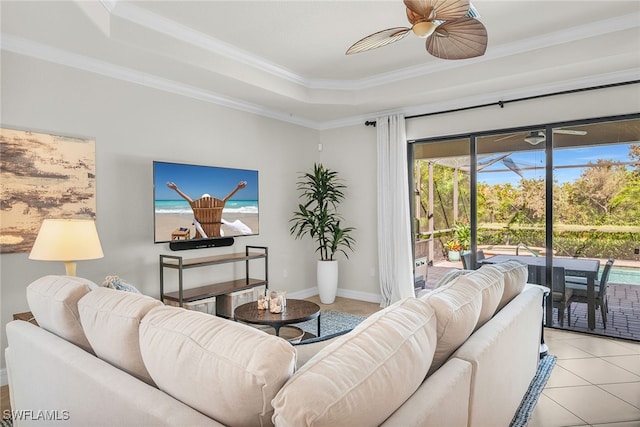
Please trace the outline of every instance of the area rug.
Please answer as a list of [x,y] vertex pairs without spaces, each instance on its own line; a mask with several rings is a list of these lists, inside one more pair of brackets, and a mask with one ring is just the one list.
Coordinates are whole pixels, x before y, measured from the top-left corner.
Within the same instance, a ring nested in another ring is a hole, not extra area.
[[541,359],[536,373],[510,425],[512,427],[522,427],[526,426],[538,400],[555,365],[557,357],[552,355],[547,355]]
[[[364,317],[347,313],[328,310],[321,311],[320,318],[321,336],[331,335],[343,331],[352,329],[365,319]],[[306,332],[315,336],[317,333],[317,319],[307,321],[294,325],[300,328]]]

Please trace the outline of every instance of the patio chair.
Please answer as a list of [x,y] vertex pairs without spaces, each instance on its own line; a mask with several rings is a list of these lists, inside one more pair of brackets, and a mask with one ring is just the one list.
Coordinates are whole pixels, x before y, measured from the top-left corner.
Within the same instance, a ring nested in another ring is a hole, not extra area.
[[478,250],[476,256],[476,262],[479,263],[480,263],[480,261],[485,259],[485,255],[483,250]]
[[552,272],[552,284],[550,287],[546,282],[546,266],[530,265],[528,271],[528,283],[543,285],[552,289],[552,298],[553,306],[557,308],[558,312],[557,317],[561,326],[564,326],[564,318],[565,310],[567,310],[567,318],[568,326],[571,326],[570,321],[570,307],[573,300],[573,293],[572,289],[568,288],[565,283],[565,267],[553,267]]
[[[608,298],[607,293],[608,281],[611,268],[614,262],[614,259],[609,259],[605,265],[600,280],[596,280],[595,285],[595,305],[594,309],[600,308],[604,329],[606,329],[607,316],[608,310]],[[586,278],[572,277],[567,282],[567,287],[573,291],[573,302],[582,303],[587,303],[587,285]]]
[[464,270],[470,270],[471,260],[471,252],[461,253],[461,258]]
[[471,270],[476,269],[481,260],[485,259],[485,256],[483,250],[478,250],[476,254],[476,264],[475,266],[471,266],[471,252],[467,252],[461,255],[461,259],[463,264],[463,269],[466,270]]

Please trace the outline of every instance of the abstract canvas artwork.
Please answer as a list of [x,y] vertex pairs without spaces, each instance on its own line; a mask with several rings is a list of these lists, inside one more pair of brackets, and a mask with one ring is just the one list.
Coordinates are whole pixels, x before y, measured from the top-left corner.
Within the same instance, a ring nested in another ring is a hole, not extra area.
[[28,252],[31,248],[44,218],[95,218],[96,208],[95,181],[95,140],[85,139],[19,130],[0,128],[0,253]]

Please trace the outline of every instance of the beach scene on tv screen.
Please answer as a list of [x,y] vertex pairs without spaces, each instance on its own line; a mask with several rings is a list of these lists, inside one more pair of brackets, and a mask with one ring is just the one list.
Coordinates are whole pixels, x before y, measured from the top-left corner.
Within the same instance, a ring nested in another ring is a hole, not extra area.
[[259,234],[258,171],[210,166],[162,162],[153,162],[154,184],[155,242],[166,242],[174,240],[227,237]]

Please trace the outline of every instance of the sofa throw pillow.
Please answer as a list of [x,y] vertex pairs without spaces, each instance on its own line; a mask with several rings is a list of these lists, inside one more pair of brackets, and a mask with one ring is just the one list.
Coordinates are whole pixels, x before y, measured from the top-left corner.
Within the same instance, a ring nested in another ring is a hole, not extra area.
[[295,371],[295,351],[292,345],[283,339],[266,333],[250,326],[204,313],[167,306],[152,309],[142,320],[140,331],[140,344],[143,360],[152,378],[160,389],[197,410],[225,425],[234,426],[270,426],[273,411],[271,400]]
[[111,276],[106,276],[105,280],[102,285],[104,287],[133,293],[140,294],[142,293],[134,286],[124,281],[117,275]]
[[274,408],[273,423],[282,427],[325,426],[368,426],[379,425],[386,419],[408,398],[415,392],[426,376],[436,344],[436,320],[432,309],[424,302],[414,298],[408,298],[370,316],[352,330],[325,347],[299,369],[278,393],[272,403]]
[[472,272],[472,273],[459,278],[461,282],[473,287],[474,286],[481,290],[482,302],[478,321],[475,329],[477,329],[493,317],[502,298],[504,290],[504,276],[499,270],[489,265],[483,265],[480,269]]
[[443,365],[450,356],[473,332],[478,322],[482,304],[482,298],[480,288],[473,286],[468,286],[468,283],[461,281],[467,276],[461,276],[444,286],[436,289],[420,298],[431,306],[436,314],[437,322],[437,344],[432,365],[427,375],[430,375]]
[[150,297],[101,287],[86,295],[78,302],[78,306],[81,322],[86,335],[95,353],[98,357],[123,370],[151,385],[155,385],[145,366],[141,355],[139,341],[139,326],[143,317],[153,308],[162,305],[160,301]]
[[38,279],[28,285],[26,291],[29,307],[40,327],[92,353],[94,353],[85,334],[80,321],[77,304],[79,300],[85,295],[98,287],[95,283],[89,280],[74,276],[49,275]]
[[525,264],[515,260],[511,260],[501,263],[492,264],[493,268],[495,268],[504,275],[504,290],[503,295],[497,309],[499,311],[510,301],[516,296],[521,293],[525,286],[528,276],[528,266]]

